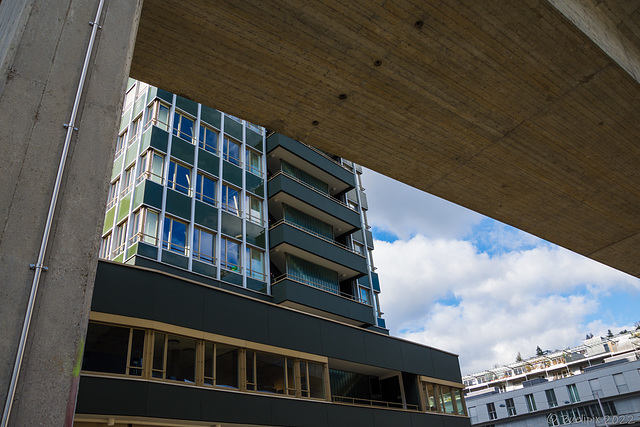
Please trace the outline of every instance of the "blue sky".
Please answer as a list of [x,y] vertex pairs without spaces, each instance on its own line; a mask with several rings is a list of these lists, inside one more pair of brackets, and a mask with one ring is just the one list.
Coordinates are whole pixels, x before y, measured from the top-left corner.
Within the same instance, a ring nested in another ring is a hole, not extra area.
[[632,328],[640,318],[640,280],[578,255],[524,232],[422,192],[366,169],[363,179],[369,202],[368,218],[375,240],[374,261],[381,283],[381,307],[392,334],[459,354],[463,374],[513,362],[518,352],[525,356],[533,355],[537,346],[551,351],[579,344],[587,333],[604,336],[609,328],[614,332]]

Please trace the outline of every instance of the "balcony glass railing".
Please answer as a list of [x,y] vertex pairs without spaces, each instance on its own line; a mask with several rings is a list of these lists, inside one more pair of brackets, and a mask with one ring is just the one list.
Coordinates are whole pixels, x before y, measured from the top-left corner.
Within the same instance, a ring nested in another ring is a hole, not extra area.
[[274,279],[272,286],[284,280],[290,280],[295,282],[301,284],[316,288],[321,290],[327,292],[337,295],[341,297],[349,299],[359,303],[367,305],[368,304],[357,296],[342,292],[338,290],[323,283],[313,281],[294,274],[288,274],[286,273]]

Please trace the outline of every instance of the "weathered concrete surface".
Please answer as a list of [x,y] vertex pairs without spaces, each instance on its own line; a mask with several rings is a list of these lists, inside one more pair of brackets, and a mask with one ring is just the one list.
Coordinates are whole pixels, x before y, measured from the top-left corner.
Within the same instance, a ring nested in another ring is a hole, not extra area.
[[[4,405],[34,272],[28,266],[36,262],[66,131],[63,126],[69,119],[91,30],[89,22],[94,20],[99,1],[71,0],[67,1],[29,1],[0,3],[0,64],[0,119],[3,131],[0,161],[3,177],[0,193],[0,345],[0,402]],[[93,59],[76,125],[79,129],[72,141],[45,264],[49,269],[42,277],[10,421],[11,426],[64,426],[68,400],[75,401],[72,390],[72,373],[78,349],[84,337],[97,258],[100,232],[113,153],[113,145],[137,27],[141,2],[106,1]]]
[[[565,0],[421,1],[415,0],[306,2],[301,0],[247,1],[145,0],[131,71],[135,77],[330,151],[418,188],[507,223],[619,269],[640,277],[640,174],[637,161],[640,157],[640,84],[632,76],[637,66],[639,0]],[[568,12],[578,4],[584,5],[573,18],[575,25],[550,2]],[[590,28],[592,40],[578,28]]]

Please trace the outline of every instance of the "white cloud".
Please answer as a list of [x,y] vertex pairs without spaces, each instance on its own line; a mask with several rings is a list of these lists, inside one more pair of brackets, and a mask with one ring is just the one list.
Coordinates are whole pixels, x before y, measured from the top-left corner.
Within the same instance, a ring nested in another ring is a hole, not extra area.
[[640,281],[629,276],[558,247],[547,244],[491,255],[480,253],[471,242],[444,238],[429,238],[419,234],[408,240],[399,240],[393,243],[377,241],[374,255],[382,287],[381,306],[392,334],[396,335],[459,354],[463,373],[469,373],[514,361],[518,351],[525,357],[534,353],[536,346],[546,349],[562,348],[577,344],[590,329],[597,333],[596,324],[585,325],[588,316],[598,310],[598,296],[614,289],[640,289]]
[[365,170],[363,176],[363,184],[366,188],[369,205],[369,223],[386,231],[391,232],[402,239],[406,239],[415,234],[419,233],[432,237],[456,237],[464,235],[470,231],[472,226],[479,223],[483,217],[479,214],[389,178],[370,170]]

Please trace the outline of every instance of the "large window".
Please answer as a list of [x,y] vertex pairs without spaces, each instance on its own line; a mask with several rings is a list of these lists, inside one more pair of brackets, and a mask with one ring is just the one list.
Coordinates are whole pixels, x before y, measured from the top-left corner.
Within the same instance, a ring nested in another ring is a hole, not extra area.
[[200,173],[197,174],[196,191],[196,199],[213,206],[217,206],[216,199],[216,180],[212,177]]
[[534,394],[526,394],[525,397],[528,412],[533,412],[537,410],[537,408],[534,396],[532,395]]
[[226,135],[224,135],[223,140],[223,156],[224,160],[239,166],[241,165],[240,152],[240,143],[232,139]]
[[205,349],[204,354],[204,384],[222,387],[239,388],[239,368],[238,366],[240,349],[236,347],[227,345],[208,342],[204,342]]
[[235,215],[240,215],[241,210],[240,197],[240,190],[237,189],[226,184],[222,184],[222,198],[221,205],[222,209]]
[[133,224],[133,233],[131,239],[131,243],[142,242],[157,246],[158,244],[158,222],[159,214],[157,211],[143,207],[139,209],[134,213]]
[[550,390],[545,390],[545,392],[549,408],[557,407],[558,405],[557,399],[555,393],[556,392],[552,389],[548,389]]
[[246,149],[246,169],[250,172],[256,175],[260,176],[262,172],[262,155],[250,149]]
[[127,221],[126,219],[116,226],[116,246],[113,252],[113,257],[117,256],[124,252],[125,244],[126,246],[127,226]]
[[359,294],[359,301],[365,304],[370,304],[369,289],[365,288],[366,287],[359,286],[358,288]]
[[281,165],[282,172],[316,189],[325,194],[329,194],[329,188],[328,184],[321,180],[311,175],[307,172],[296,167],[282,160]]
[[195,120],[181,113],[176,111],[174,114],[173,131],[173,135],[177,136],[182,139],[186,140],[194,144],[195,130]]
[[140,159],[141,163],[139,171],[139,180],[144,179],[148,179],[162,185],[164,165],[164,156],[153,150],[149,150],[142,154]]
[[514,402],[512,398],[508,398],[510,399],[506,399],[505,402],[507,410],[509,416],[513,416],[517,414]]
[[196,340],[180,336],[154,332],[154,339],[152,376],[155,378],[165,379],[189,383],[195,383],[196,371]]
[[116,144],[115,158],[119,157],[123,152],[126,145],[127,140],[128,132],[126,129],[123,133],[118,136]]
[[186,223],[170,217],[165,217],[164,221],[162,243],[163,248],[182,255],[187,255],[187,244],[188,240],[187,236],[188,232],[188,227]]
[[123,187],[121,194],[121,197],[125,195],[130,192],[133,186],[134,182],[134,173],[135,165],[132,165],[124,171],[122,187]]
[[462,389],[446,385],[427,382],[422,382],[422,388],[426,400],[425,403],[426,411],[453,414],[466,414],[462,394]]
[[117,203],[117,199],[118,189],[120,182],[119,178],[117,178],[110,184],[106,210],[107,209],[108,210],[112,207]]
[[264,252],[258,249],[252,247],[246,246],[247,272],[247,276],[258,280],[265,281],[264,266]]
[[252,350],[246,350],[246,390],[282,394],[284,394],[286,386],[285,381],[285,357],[278,355],[251,351]]
[[168,187],[184,194],[189,195],[191,187],[191,168],[175,161],[171,160],[169,164],[169,170],[167,180]]
[[313,263],[286,253],[286,272],[288,277],[292,279],[300,282],[332,293],[339,294],[339,288],[338,273],[325,267]]
[[247,216],[248,220],[257,224],[262,225],[263,223],[262,208],[263,204],[262,200],[252,195],[247,194],[246,198],[247,208]]
[[581,402],[580,401],[580,399],[577,388],[575,384],[569,384],[571,385],[567,385],[567,390],[569,394],[571,403]]
[[156,99],[148,108],[148,123],[156,126],[166,131],[170,130],[169,129],[169,113],[170,107]]
[[105,259],[109,259],[109,257],[111,249],[112,233],[110,232],[102,238],[100,250],[99,257]]
[[497,419],[497,414],[495,408],[495,406],[493,402],[486,404],[489,417],[490,420],[494,420]]
[[218,133],[213,129],[201,123],[200,127],[198,143],[199,147],[207,151],[217,155],[218,154],[217,143]]
[[213,233],[198,227],[194,227],[193,250],[193,259],[208,263],[215,264],[215,236]]
[[135,98],[136,91],[136,87],[134,84],[125,94],[123,105],[123,113],[133,102]]
[[231,271],[240,272],[240,244],[237,242],[224,237],[221,240],[221,255],[220,266],[225,269]]
[[142,376],[142,366],[145,331],[141,329],[129,328],[96,323],[89,323],[82,366],[82,370],[137,376]]
[[624,374],[620,373],[616,374],[614,374],[613,377],[615,383],[619,394],[627,393],[629,392],[629,388],[625,378],[624,379]]
[[133,121],[130,127],[129,134],[130,134],[129,139],[129,145],[131,145],[139,136],[141,132],[142,126],[142,115],[141,115],[136,118]]

